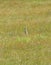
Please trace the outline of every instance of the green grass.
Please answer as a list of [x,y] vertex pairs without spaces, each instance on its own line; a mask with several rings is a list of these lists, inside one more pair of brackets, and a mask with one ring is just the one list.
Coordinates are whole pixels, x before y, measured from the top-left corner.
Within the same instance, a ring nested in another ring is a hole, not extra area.
[[[0,65],[51,65],[51,1],[49,0],[13,0],[15,1],[11,0],[0,0]],[[27,36],[24,32],[24,28],[27,26],[28,31],[28,35]]]

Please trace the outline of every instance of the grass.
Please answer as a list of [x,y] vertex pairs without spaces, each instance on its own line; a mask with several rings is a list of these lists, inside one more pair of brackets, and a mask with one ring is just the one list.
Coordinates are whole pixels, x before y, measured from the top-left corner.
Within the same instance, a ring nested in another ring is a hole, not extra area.
[[[51,65],[51,1],[49,0],[13,0],[15,1],[11,0],[0,0],[0,65]],[[28,33],[30,33],[26,36],[24,32],[24,29],[27,25]]]

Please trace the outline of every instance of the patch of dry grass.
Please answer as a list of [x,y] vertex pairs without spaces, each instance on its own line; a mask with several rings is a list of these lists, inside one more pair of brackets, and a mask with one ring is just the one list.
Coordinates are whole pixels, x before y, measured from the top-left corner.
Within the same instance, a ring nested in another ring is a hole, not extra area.
[[[24,0],[25,1],[21,0],[22,1],[18,0],[13,0],[15,1],[9,0],[5,0],[3,1],[4,0],[0,1],[0,65],[51,65],[51,2],[50,0],[46,1],[48,0],[41,1],[43,0],[35,0],[37,1],[33,0],[35,1],[31,0],[26,0],[28,1]],[[24,27],[26,27],[27,25],[28,33],[29,33],[27,37],[24,32]]]

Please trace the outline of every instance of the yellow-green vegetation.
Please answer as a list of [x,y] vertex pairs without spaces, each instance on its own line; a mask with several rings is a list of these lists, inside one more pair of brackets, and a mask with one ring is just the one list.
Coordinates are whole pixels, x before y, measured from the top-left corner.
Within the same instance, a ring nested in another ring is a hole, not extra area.
[[[51,0],[0,0],[0,65],[51,65]],[[28,35],[25,34],[24,29],[26,27],[27,27]]]

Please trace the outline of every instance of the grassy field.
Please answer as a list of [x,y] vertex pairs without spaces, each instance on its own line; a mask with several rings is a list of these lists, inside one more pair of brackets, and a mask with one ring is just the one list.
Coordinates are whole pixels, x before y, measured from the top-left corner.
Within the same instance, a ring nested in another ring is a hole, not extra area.
[[[0,65],[51,65],[51,0],[0,0]],[[27,27],[28,33],[28,35],[25,34],[24,29],[26,27]]]

